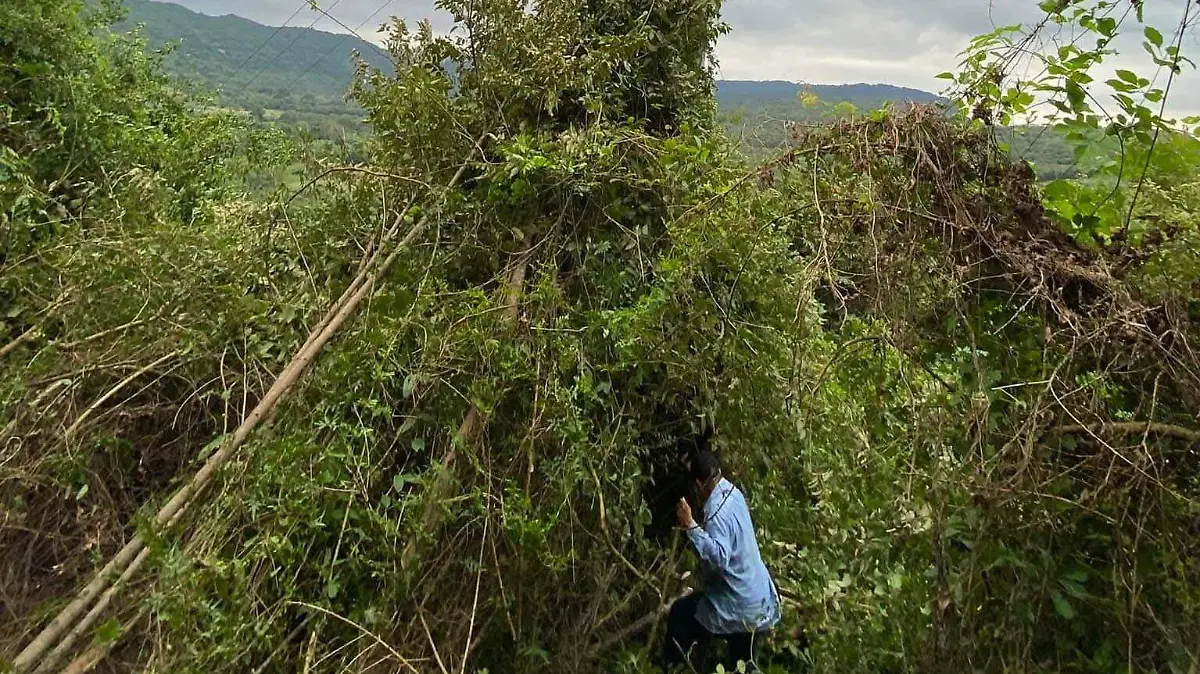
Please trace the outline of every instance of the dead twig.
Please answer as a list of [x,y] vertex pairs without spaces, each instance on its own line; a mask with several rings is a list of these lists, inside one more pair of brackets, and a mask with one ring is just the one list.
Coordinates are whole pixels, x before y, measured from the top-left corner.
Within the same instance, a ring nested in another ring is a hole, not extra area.
[[66,431],[64,435],[68,439],[72,438],[75,432],[98,408],[128,385],[143,375],[180,354],[178,349],[165,355],[141,368],[125,378],[90,405]]
[[319,606],[303,602],[292,601],[287,603],[292,605],[301,606],[308,609],[313,610],[352,626],[365,636],[370,638],[386,650],[404,666],[416,674],[423,674],[412,663],[411,661],[403,656],[384,640],[357,623],[334,612]]

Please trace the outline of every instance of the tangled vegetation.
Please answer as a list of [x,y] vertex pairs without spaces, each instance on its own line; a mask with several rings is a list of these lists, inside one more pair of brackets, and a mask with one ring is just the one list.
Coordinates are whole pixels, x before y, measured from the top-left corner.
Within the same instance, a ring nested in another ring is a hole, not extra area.
[[[367,164],[342,165],[189,99],[163,78],[137,39],[103,33],[116,9],[75,0],[17,0],[0,8],[0,197],[5,239],[0,274],[0,652],[14,669],[169,672],[262,671],[648,671],[658,612],[688,583],[689,555],[669,526],[674,449],[707,431],[753,507],[765,558],[786,599],[784,622],[766,644],[769,671],[1195,671],[1200,657],[1200,564],[1191,552],[1200,519],[1200,259],[1200,140],[1152,111],[1103,126],[1074,93],[1091,60],[1037,90],[1065,107],[1081,144],[1106,131],[1127,149],[1112,180],[1058,181],[1043,187],[998,145],[991,121],[1029,108],[1023,82],[1004,88],[1015,42],[996,34],[975,44],[955,82],[972,109],[960,117],[929,107],[874,112],[795,132],[785,151],[749,167],[715,120],[712,67],[720,0],[544,0],[532,8],[505,0],[441,0],[461,29],[444,37],[397,21],[389,44],[395,75],[361,66],[352,94],[372,127]],[[1049,5],[1048,17],[1108,32],[1109,3]],[[310,167],[303,187],[264,196],[247,181],[297,161]],[[69,600],[94,577],[104,582],[79,611]],[[1180,69],[1180,50],[1155,56]]]

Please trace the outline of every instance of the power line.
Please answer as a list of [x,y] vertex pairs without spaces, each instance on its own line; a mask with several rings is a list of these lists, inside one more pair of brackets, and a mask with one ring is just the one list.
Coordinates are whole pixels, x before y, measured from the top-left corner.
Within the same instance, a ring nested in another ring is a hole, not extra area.
[[[344,36],[340,39],[327,52],[315,61],[303,72],[292,81],[284,90],[284,95],[291,92],[294,87],[321,62],[339,48],[348,36]],[[348,30],[355,36],[365,43],[373,47],[382,54],[386,55],[373,44],[363,38],[357,31],[362,29],[367,23],[371,21],[381,12],[395,0],[388,0],[361,23],[356,28],[352,30],[342,24],[331,16],[329,17]]]
[[[320,18],[319,15],[307,26],[305,30],[299,31],[293,40],[261,69],[255,73],[255,75],[238,89],[236,93],[241,94],[260,76],[268,69],[285,53],[289,50],[305,35],[307,30],[313,28]],[[340,4],[341,0],[335,0],[330,7],[330,11]],[[308,3],[326,16],[329,16],[328,12],[320,9],[313,4]]]
[[267,45],[275,37],[309,4],[309,0],[302,0],[290,17],[273,31],[270,36],[239,65],[232,74],[225,78],[219,87],[223,87],[235,78]]
[[[346,30],[352,35],[368,45],[382,56],[388,57],[388,54],[372,43],[361,36],[357,31],[361,29],[364,25],[375,17],[382,9],[391,4],[392,0],[388,0],[368,18],[358,25],[355,29],[351,29],[335,17],[316,6],[313,7],[316,11],[320,12]],[[334,8],[331,6],[330,11]]]

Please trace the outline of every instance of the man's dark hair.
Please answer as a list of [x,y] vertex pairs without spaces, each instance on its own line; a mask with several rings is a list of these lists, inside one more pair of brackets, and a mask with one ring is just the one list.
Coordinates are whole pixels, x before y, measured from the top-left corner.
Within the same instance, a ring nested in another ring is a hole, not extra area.
[[721,471],[720,464],[715,454],[708,450],[700,450],[690,457],[689,475],[693,479],[700,482],[704,482],[718,475]]

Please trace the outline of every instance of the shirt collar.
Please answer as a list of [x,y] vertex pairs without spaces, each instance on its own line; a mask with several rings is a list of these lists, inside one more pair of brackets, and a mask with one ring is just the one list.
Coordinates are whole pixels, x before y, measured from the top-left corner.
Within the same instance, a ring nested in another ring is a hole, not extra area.
[[734,487],[726,478],[722,477],[709,495],[704,508],[706,518],[715,516],[729,496]]

